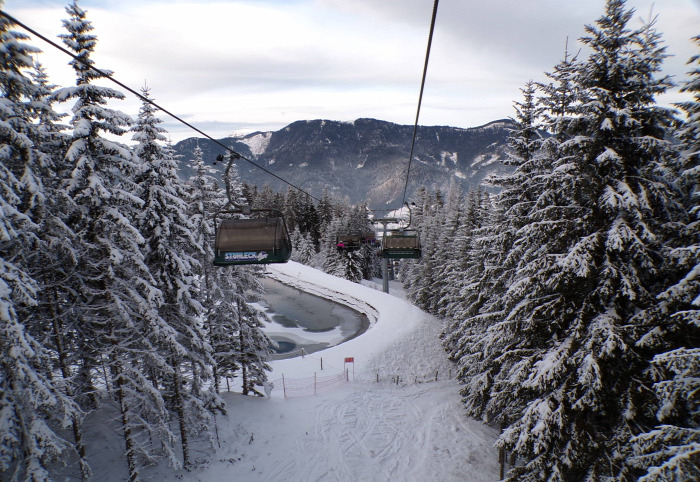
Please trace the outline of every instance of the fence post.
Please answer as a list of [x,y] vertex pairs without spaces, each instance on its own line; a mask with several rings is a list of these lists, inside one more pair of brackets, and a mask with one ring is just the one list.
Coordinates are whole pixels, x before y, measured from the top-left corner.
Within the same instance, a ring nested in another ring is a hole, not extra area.
[[435,377],[435,381],[438,381],[438,372],[436,369]]
[[[504,478],[505,473],[506,455],[505,450],[502,446],[499,450],[499,452],[498,456],[500,468],[499,473],[499,480],[503,480]],[[501,422],[501,433],[502,433],[505,427],[505,423]]]
[[317,391],[317,387],[316,372],[314,372],[314,395],[316,395]]
[[321,370],[323,370],[323,359],[321,356],[320,360]]
[[283,393],[285,400],[286,398],[286,386],[285,381],[284,374],[282,374],[283,389]]
[[377,372],[376,377],[376,382],[379,383],[379,375]]

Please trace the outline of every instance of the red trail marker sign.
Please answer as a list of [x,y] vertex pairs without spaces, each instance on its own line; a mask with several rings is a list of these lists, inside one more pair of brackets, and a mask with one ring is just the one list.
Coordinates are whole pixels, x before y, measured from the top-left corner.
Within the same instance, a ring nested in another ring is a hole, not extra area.
[[[348,363],[352,363],[353,367],[353,381],[354,379],[354,357],[345,357],[344,359],[344,363],[346,364]],[[347,370],[346,373],[347,375]]]

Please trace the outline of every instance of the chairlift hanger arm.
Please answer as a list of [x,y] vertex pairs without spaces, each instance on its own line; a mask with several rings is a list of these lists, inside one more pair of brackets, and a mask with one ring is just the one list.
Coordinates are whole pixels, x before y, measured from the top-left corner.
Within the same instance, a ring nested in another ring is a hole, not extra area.
[[402,229],[409,229],[410,225],[411,227],[412,217],[412,212],[409,204],[407,203],[409,202],[404,202],[404,206],[405,205],[409,212],[409,221],[406,227]]
[[[400,218],[377,218],[372,220],[372,222],[380,224],[385,225],[392,223],[398,223],[402,222]],[[409,214],[409,219],[408,223],[405,227],[401,228],[402,230],[409,229],[411,225],[412,219],[412,211],[410,206],[407,201],[404,204],[408,210]]]
[[[228,204],[232,206],[237,210],[247,211],[243,214],[247,214],[251,211],[249,206],[242,206],[236,203],[233,199],[230,175],[234,160],[241,159],[241,155],[232,150],[228,157],[228,161],[224,173],[224,179]],[[223,163],[225,157],[223,154],[219,154],[214,162],[214,166],[219,162]]]

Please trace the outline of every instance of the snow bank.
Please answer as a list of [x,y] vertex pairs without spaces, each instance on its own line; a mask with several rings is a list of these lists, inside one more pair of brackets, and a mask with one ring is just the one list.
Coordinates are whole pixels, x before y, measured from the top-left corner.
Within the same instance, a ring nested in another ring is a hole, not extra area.
[[[404,300],[369,287],[338,278],[298,263],[290,263],[268,266],[268,276],[306,292],[343,304],[367,315],[371,325],[365,333],[353,339],[310,356],[274,361],[269,364],[274,368],[270,378],[279,380],[283,373],[288,378],[306,378],[316,373],[320,376],[343,370],[345,357],[354,357],[354,366],[346,365],[349,370],[354,369],[355,380],[376,380],[378,374],[381,382],[396,376],[405,382],[432,377],[438,372],[438,378],[447,378],[453,368],[439,344],[438,336],[441,328],[439,321]],[[325,374],[320,371],[320,358],[323,358]],[[279,390],[275,390],[272,396],[284,396]]]

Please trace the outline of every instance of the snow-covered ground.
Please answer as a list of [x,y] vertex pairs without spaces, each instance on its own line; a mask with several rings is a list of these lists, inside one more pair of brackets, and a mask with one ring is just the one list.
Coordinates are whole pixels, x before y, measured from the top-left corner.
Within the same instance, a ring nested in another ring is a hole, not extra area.
[[[380,291],[381,285],[355,284],[293,262],[268,267],[269,276],[308,292],[348,305],[368,315],[371,325],[365,333],[347,342],[309,356],[273,361],[270,377],[274,384],[269,398],[248,397],[235,393],[223,393],[229,416],[218,418],[219,446],[213,454],[204,445],[197,456],[198,466],[190,472],[174,472],[164,464],[142,469],[141,474],[145,480],[224,481],[441,481],[494,481],[498,479],[497,451],[492,447],[498,431],[465,417],[451,365],[446,358],[437,338],[440,328],[438,320],[401,299],[401,290],[390,296]],[[126,479],[126,470],[116,465],[115,459],[103,467],[94,459],[96,481]],[[289,394],[299,398],[284,398],[285,385]],[[354,364],[344,362],[349,357],[354,358]],[[317,382],[314,396],[314,376]],[[348,381],[344,381],[346,368]]]

